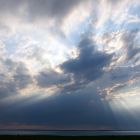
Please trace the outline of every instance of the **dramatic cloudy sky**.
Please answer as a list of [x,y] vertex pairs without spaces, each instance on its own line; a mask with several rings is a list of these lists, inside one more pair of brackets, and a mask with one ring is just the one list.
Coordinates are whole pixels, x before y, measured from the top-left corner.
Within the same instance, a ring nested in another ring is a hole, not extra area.
[[61,130],[65,129],[82,130],[140,130],[140,40],[140,0],[48,0],[0,0],[0,129],[57,129]]

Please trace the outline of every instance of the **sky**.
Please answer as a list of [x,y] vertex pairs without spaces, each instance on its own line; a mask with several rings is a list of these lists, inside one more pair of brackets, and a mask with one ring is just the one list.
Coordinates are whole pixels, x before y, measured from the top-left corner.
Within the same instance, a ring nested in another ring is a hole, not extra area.
[[140,39],[140,0],[48,0],[0,0],[0,129],[19,129],[72,130],[140,130]]

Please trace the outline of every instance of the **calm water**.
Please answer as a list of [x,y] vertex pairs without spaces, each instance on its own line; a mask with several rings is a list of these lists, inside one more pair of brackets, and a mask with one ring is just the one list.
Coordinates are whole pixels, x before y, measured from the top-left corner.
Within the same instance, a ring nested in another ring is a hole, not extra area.
[[27,130],[2,130],[1,132],[0,130],[0,135],[52,135],[67,136],[97,136],[112,135],[140,135],[140,131],[45,131],[47,130],[43,131],[45,130],[40,131],[32,130],[27,131]]

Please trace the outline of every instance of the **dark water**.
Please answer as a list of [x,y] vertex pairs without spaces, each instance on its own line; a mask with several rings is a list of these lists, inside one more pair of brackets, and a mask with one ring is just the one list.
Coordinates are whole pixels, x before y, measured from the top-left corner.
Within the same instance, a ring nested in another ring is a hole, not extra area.
[[140,131],[50,131],[38,130],[40,131],[36,130],[1,130],[0,133],[0,135],[52,135],[56,136],[54,135],[61,136],[116,136],[129,135],[127,136],[132,135],[136,135],[140,136]]

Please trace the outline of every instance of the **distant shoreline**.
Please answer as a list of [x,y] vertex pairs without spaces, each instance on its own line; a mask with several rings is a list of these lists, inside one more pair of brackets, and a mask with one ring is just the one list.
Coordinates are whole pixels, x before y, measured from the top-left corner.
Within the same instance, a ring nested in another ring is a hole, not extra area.
[[87,140],[140,140],[140,136],[46,136],[46,135],[44,136],[40,135],[34,136],[28,135],[30,136],[25,136],[17,135],[11,136],[3,135],[5,136],[0,136],[0,139],[4,140],[2,139],[17,140],[19,139],[24,140],[28,140],[26,139],[33,140],[46,140],[57,139],[57,140],[59,139],[64,140],[62,139],[71,140],[69,139],[75,140],[73,139],[80,140],[82,139]]
[[108,130],[103,131],[99,130],[0,130],[0,136],[20,136],[18,135],[23,136],[74,136],[78,137],[83,136],[81,137],[86,136],[140,136],[140,131],[123,131],[125,130],[121,131],[117,131],[113,130],[114,131]]

